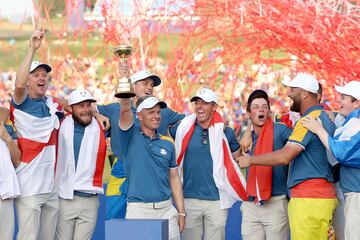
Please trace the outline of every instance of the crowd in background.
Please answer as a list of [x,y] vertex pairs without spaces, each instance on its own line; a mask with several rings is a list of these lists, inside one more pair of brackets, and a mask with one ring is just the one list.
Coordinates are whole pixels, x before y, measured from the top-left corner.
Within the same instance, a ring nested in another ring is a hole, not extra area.
[[[201,62],[204,57],[200,51],[193,54],[193,62],[192,67],[186,70],[185,78],[181,81],[170,79],[166,79],[167,64],[161,57],[149,57],[146,62],[146,68],[158,73],[165,81],[165,87],[167,81],[176,81],[183,93],[174,97],[166,97],[173,94],[166,94],[166,91],[173,91],[173,88],[167,88],[162,86],[156,89],[155,95],[164,100],[172,107],[180,112],[187,114],[192,112],[192,107],[187,96],[181,99],[183,105],[179,107],[177,103],[174,99],[186,94],[184,90],[190,88],[192,94],[202,87],[209,87],[215,89],[220,98],[219,105],[219,109],[229,126],[233,127],[237,133],[247,125],[247,119],[245,105],[249,93],[254,89],[263,89],[270,93],[272,97],[271,111],[275,113],[280,113],[288,111],[289,105],[286,89],[282,87],[282,80],[287,80],[291,78],[293,74],[291,68],[286,67],[275,70],[268,66],[264,65],[260,65],[244,66],[237,68],[223,64],[218,53],[222,49],[214,48],[208,55],[207,60],[216,62],[218,67],[208,74],[206,81],[202,73]],[[53,66],[56,66],[50,78],[49,95],[65,98],[73,89],[80,88],[85,88],[89,90],[100,103],[108,103],[116,101],[113,95],[116,89],[117,83],[116,62],[110,62],[102,58],[93,58],[73,57],[69,55],[65,57],[53,57]],[[0,105],[8,107],[10,100],[16,74],[15,69],[0,69]],[[140,65],[134,57],[132,64],[133,66]],[[326,92],[323,98],[327,99]]]

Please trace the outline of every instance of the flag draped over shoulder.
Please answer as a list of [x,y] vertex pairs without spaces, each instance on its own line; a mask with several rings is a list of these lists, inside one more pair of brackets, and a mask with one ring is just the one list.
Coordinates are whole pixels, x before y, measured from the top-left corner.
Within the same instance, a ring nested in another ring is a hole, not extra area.
[[[264,166],[250,165],[248,174],[247,191],[248,195],[254,197],[256,203],[266,200],[271,199],[272,185],[272,166]],[[274,125],[271,119],[272,118],[268,118],[265,123],[256,142],[256,146],[254,151],[254,155],[258,155],[268,153],[273,151],[274,139]]]
[[[224,133],[224,123],[219,113],[215,112],[214,113],[211,126],[209,128],[209,140],[210,148],[213,164],[213,178],[219,192],[221,208],[223,209],[230,208],[235,201],[240,200],[247,200],[245,179],[241,173],[236,163],[233,159],[231,151],[229,147],[227,139]],[[175,140],[176,155],[179,173],[182,177],[182,169],[185,153],[195,128],[196,116],[195,114],[191,114],[182,120],[177,129]]]
[[342,126],[336,130],[333,137],[329,136],[328,140],[330,149],[332,153],[335,157],[341,164],[350,166],[360,168],[360,109],[357,109],[349,114]]

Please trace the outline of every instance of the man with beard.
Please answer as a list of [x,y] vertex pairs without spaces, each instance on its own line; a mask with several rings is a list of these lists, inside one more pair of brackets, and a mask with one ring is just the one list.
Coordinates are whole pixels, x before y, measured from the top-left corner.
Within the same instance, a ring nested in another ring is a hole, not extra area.
[[29,48],[23,61],[18,70],[15,82],[15,88],[10,109],[11,118],[18,135],[18,143],[22,152],[21,161],[16,170],[20,186],[21,196],[15,200],[16,210],[19,228],[17,239],[36,240],[38,239],[43,240],[54,239],[59,205],[57,193],[54,186],[55,161],[56,157],[56,131],[60,126],[59,117],[63,116],[62,107],[52,98],[45,95],[49,84],[49,73],[52,69],[49,65],[32,60],[37,50],[41,45],[45,33],[38,31],[34,31],[31,36],[29,43]]
[[[300,239],[304,240],[317,239],[327,239],[329,229],[331,228],[333,213],[337,204],[336,193],[333,183],[332,167],[328,162],[326,154],[326,150],[317,136],[308,130],[298,121],[296,124],[287,144],[281,149],[270,153],[254,156],[248,156],[240,157],[239,164],[242,167],[247,167],[251,165],[264,165],[269,166],[282,165],[286,165],[291,162],[289,171],[288,184],[290,191],[290,200],[288,209],[290,226],[291,238],[295,240]],[[322,121],[326,130],[329,134],[333,134],[335,127],[328,115],[324,112],[323,107],[318,105],[317,100],[317,94],[319,86],[318,81],[312,76],[308,74],[300,73],[290,82],[284,82],[284,85],[290,87],[289,97],[294,101],[290,111],[300,112],[303,118],[308,115],[314,117],[319,117]]]
[[359,149],[360,141],[360,81],[351,81],[344,86],[335,86],[336,91],[341,94],[338,101],[340,105],[340,114],[346,117],[345,122],[335,132],[333,137],[327,133],[323,127],[321,122],[309,116],[302,119],[302,124],[311,131],[318,135],[324,145],[334,156],[340,165],[340,186],[345,195],[345,239],[360,239],[360,229],[357,227],[360,219],[359,208],[358,209],[359,203],[360,188],[359,184],[360,180],[360,147]]
[[196,112],[184,118],[181,122],[170,129],[170,133],[175,139],[176,154],[179,167],[179,173],[183,178],[183,187],[187,220],[183,235],[183,240],[190,240],[211,239],[216,240],[225,239],[225,228],[228,212],[228,210],[236,200],[245,199],[247,198],[244,187],[245,180],[241,174],[240,170],[233,160],[239,153],[239,145],[232,129],[224,125],[223,121],[219,113],[216,111],[218,106],[218,97],[212,90],[205,88],[199,91],[191,100],[194,104]]
[[[161,109],[166,108],[166,103],[160,101],[156,98],[152,96],[146,96],[137,100],[137,117],[139,124],[135,124],[135,118],[131,108],[131,103],[130,99],[120,99],[121,107],[120,116],[118,125],[120,129],[118,142],[119,141],[121,148],[121,157],[124,161],[126,166],[126,174],[128,181],[128,204],[126,214],[126,219],[169,219],[169,235],[167,239],[173,240],[180,239],[180,233],[183,229],[185,224],[185,213],[181,181],[177,171],[177,166],[175,158],[175,151],[173,143],[170,138],[160,135],[157,131],[161,121]],[[170,199],[171,194],[176,207],[175,209]]]
[[61,123],[58,139],[58,158],[56,174],[56,184],[58,188],[59,200],[59,218],[57,223],[55,239],[60,240],[75,239],[73,240],[91,239],[96,225],[99,205],[98,194],[103,194],[102,180],[104,164],[106,153],[106,145],[105,138],[102,127],[95,119],[92,112],[92,103],[96,101],[87,90],[75,90],[69,96],[68,102],[72,109],[72,115],[67,115]]
[[[289,231],[288,216],[287,208],[288,204],[287,196],[288,194],[286,183],[287,183],[288,166],[251,166],[246,169],[247,175],[247,193],[249,196],[249,201],[244,201],[241,206],[242,218],[241,232],[244,240],[261,240],[270,239],[287,240]],[[247,106],[247,111],[250,117],[252,128],[252,140],[254,143],[250,151],[250,155],[257,155],[274,151],[282,148],[287,142],[292,130],[282,123],[273,123],[270,114],[270,108],[268,94],[262,90],[256,90],[249,95]]]
[[[98,111],[110,119],[111,127],[110,131],[112,136],[110,141],[111,147],[116,159],[112,168],[111,175],[106,192],[107,199],[106,204],[106,219],[121,218],[125,218],[126,208],[126,175],[123,162],[120,158],[121,152],[120,144],[116,137],[119,133],[118,123],[121,106],[118,102],[109,104],[96,106]],[[136,95],[131,102],[131,109],[134,115],[135,124],[139,125],[139,121],[136,117],[136,105],[139,98],[153,94],[153,89],[161,84],[161,80],[158,76],[153,74],[146,70],[141,70],[131,76],[131,81]],[[169,108],[161,109],[161,120],[160,125],[157,129],[158,133],[163,135],[167,135],[168,128],[184,118],[184,115],[176,112]]]

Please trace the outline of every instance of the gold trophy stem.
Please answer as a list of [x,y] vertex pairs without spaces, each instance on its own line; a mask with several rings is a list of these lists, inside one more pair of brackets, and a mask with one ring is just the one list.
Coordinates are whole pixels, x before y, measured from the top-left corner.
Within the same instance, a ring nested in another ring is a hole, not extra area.
[[129,67],[128,58],[131,56],[133,49],[131,46],[121,45],[114,49],[114,53],[116,57],[120,58],[118,67],[119,75],[118,84],[115,95],[113,95],[117,98],[130,98],[135,96],[134,90],[133,90],[131,82],[129,78]]

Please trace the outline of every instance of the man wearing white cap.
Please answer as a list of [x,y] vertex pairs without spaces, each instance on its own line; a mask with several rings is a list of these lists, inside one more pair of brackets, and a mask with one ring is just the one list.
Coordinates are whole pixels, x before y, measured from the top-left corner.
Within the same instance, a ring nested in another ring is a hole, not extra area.
[[18,70],[15,82],[15,87],[10,110],[11,118],[17,131],[19,145],[22,152],[21,161],[16,170],[20,186],[21,196],[15,202],[17,216],[19,228],[17,239],[22,240],[53,239],[55,235],[56,224],[58,216],[58,209],[59,205],[57,193],[54,187],[55,159],[56,159],[56,131],[60,126],[59,117],[63,116],[62,108],[53,98],[45,96],[48,85],[48,75],[51,70],[50,66],[46,64],[37,62],[32,60],[37,50],[41,45],[45,33],[38,31],[34,31],[29,42],[29,47],[23,62]]
[[[111,138],[110,142],[112,150],[116,158],[116,161],[112,169],[111,174],[106,193],[107,197],[106,211],[106,219],[121,218],[125,218],[126,206],[126,178],[125,169],[122,161],[117,161],[120,159],[121,151],[120,144],[116,138]],[[131,82],[133,85],[134,91],[136,95],[131,101],[131,110],[135,117],[135,124],[139,124],[136,116],[136,105],[139,98],[153,94],[153,88],[161,84],[161,80],[158,76],[153,74],[146,70],[141,70],[131,76]],[[161,110],[161,121],[157,130],[159,134],[166,135],[169,126],[173,125],[182,119],[185,116],[176,112],[169,108],[166,108]],[[98,105],[97,108],[99,112],[109,118],[112,126],[118,126],[119,114],[121,106],[118,102],[105,105]],[[111,136],[117,136],[119,133],[119,128],[115,127],[111,127]]]
[[338,101],[340,105],[340,114],[346,117],[345,121],[341,127],[336,130],[333,136],[327,133],[323,127],[322,122],[309,116],[302,119],[302,124],[311,131],[318,135],[324,145],[334,156],[340,164],[340,186],[345,195],[345,239],[360,239],[360,230],[358,226],[360,219],[359,207],[360,201],[360,127],[360,81],[351,81],[342,87],[338,86],[335,86],[336,91],[341,94],[341,95]]
[[72,115],[67,115],[61,123],[58,139],[58,158],[55,181],[58,188],[59,200],[59,217],[57,225],[55,239],[62,240],[72,239],[76,240],[91,239],[96,225],[99,205],[98,194],[104,194],[102,182],[104,164],[106,153],[106,142],[102,127],[93,116],[92,107],[92,103],[96,101],[87,90],[75,90],[69,96],[68,102],[72,109]]
[[[296,124],[287,144],[281,149],[271,153],[248,157],[239,157],[239,164],[242,168],[251,165],[286,165],[291,162],[289,170],[288,183],[288,187],[290,190],[290,200],[288,209],[291,237],[291,239],[296,240],[327,239],[329,230],[331,229],[333,213],[337,203],[336,194],[331,166],[327,159],[326,150],[317,136],[303,126],[300,120]],[[318,81],[312,76],[308,74],[300,73],[290,82],[284,82],[284,85],[290,87],[289,96],[293,101],[290,111],[300,112],[302,118],[309,116],[321,119],[327,132],[332,135],[335,129],[335,126],[322,106],[318,105],[317,95],[319,86]]]
[[217,111],[218,96],[210,89],[204,88],[191,98],[191,102],[194,102],[196,112],[184,118],[181,122],[170,129],[170,133],[175,139],[176,154],[179,167],[179,173],[183,178],[183,187],[185,203],[185,207],[187,215],[187,222],[183,234],[183,240],[189,240],[212,239],[216,240],[225,239],[225,228],[228,210],[236,200],[246,199],[245,184],[245,180],[232,157],[236,157],[239,152],[240,147],[237,141],[233,130],[224,125],[222,118]]
[[[160,101],[156,98],[152,96],[146,96],[137,100],[137,107],[136,114],[139,124],[135,124],[135,118],[131,108],[131,104],[130,99],[121,99],[120,121],[118,125],[120,128],[118,141],[121,147],[121,157],[125,163],[128,186],[127,198],[128,204],[126,214],[126,219],[169,219],[169,235],[168,239],[180,239],[180,233],[183,229],[185,224],[185,213],[181,182],[177,170],[177,165],[175,159],[175,151],[173,143],[171,139],[162,135],[157,132],[161,119],[161,109],[166,109],[166,103]],[[176,207],[176,210],[170,199],[171,195]]]
[[21,154],[16,140],[16,135],[12,127],[3,123],[7,120],[8,114],[8,110],[1,107],[0,110],[0,151],[1,155],[0,166],[0,239],[8,239],[12,240],[14,235],[15,223],[13,200],[16,197],[20,195],[20,189],[17,177],[14,168],[18,166],[20,162],[20,158]]

